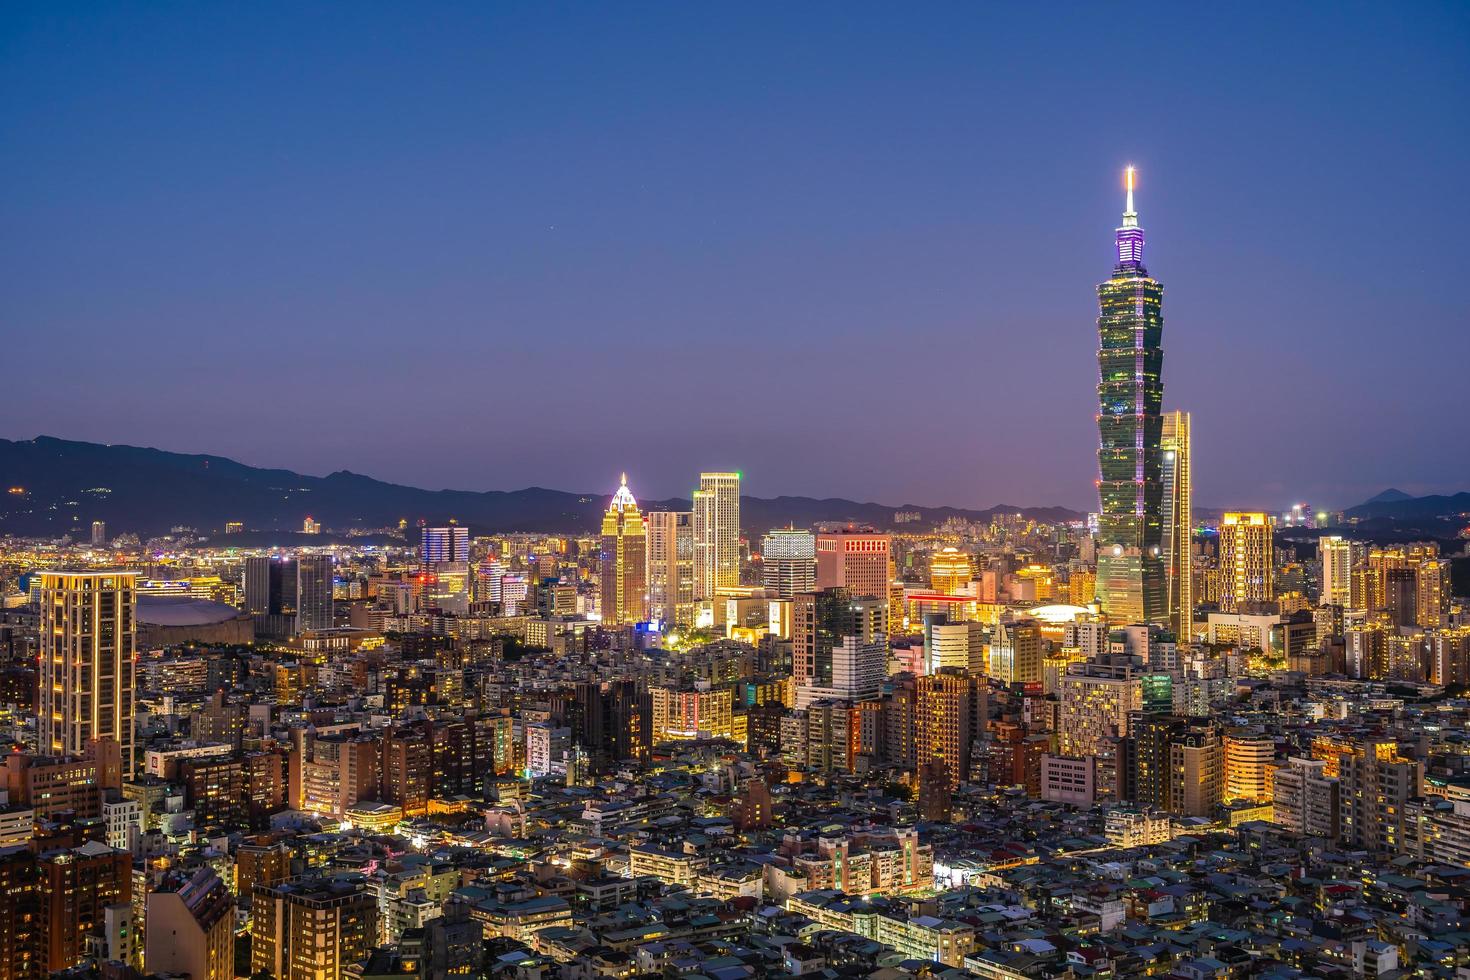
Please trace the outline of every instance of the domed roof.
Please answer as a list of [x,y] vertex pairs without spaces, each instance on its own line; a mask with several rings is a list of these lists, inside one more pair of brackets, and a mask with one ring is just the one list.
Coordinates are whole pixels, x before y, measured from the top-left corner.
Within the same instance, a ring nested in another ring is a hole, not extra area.
[[242,611],[227,604],[206,599],[184,596],[165,596],[142,594],[137,597],[136,608],[136,619],[139,624],[155,626],[201,626],[221,623],[243,615]]
[[627,476],[625,472],[621,476],[621,484],[612,499],[609,508],[610,512],[615,511],[620,513],[628,509],[637,510],[637,503],[627,485]]

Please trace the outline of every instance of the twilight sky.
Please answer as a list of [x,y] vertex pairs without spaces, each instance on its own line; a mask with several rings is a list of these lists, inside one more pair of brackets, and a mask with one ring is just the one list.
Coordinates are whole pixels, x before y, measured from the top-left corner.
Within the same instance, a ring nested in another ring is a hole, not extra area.
[[5,367],[0,437],[46,435],[219,454],[319,474],[342,468],[427,487],[508,489],[531,485],[611,492],[621,469],[644,498],[687,493],[700,469],[743,469],[747,490],[929,504],[1060,504],[1095,509],[1095,283],[1109,275],[1123,164],[1137,164],[1149,270],[1165,284],[1165,406],[1194,412],[1196,500],[1203,506],[1351,505],[1391,484],[1417,494],[1470,488],[1463,435],[1470,304],[1470,6],[1460,3],[1187,5],[789,4],[657,4],[8,4],[0,14],[0,358]]

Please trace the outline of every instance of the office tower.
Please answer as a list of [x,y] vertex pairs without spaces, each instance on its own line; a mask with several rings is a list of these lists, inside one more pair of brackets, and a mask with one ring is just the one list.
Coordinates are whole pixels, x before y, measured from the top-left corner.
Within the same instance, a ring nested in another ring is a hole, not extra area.
[[188,876],[176,873],[147,895],[145,929],[146,951],[145,960],[149,974],[188,975],[193,980],[232,980],[235,975],[234,899],[229,889],[212,868],[205,867]]
[[1144,233],[1133,205],[1134,171],[1130,166],[1125,173],[1127,201],[1122,224],[1115,232],[1117,263],[1110,279],[1099,285],[1099,459],[1098,598],[1111,621],[1122,623],[1161,622],[1166,618],[1165,561],[1163,554],[1161,443],[1162,437],[1162,285],[1148,275],[1143,263]]
[[90,542],[93,547],[98,547],[103,546],[107,543],[106,523],[101,520],[93,520],[91,527],[91,535]]
[[930,555],[930,588],[939,594],[952,595],[963,593],[974,576],[974,564],[969,554],[952,547],[947,547]]
[[1004,683],[1040,683],[1042,679],[1042,640],[1039,623],[1032,619],[1006,617],[993,630],[988,660],[988,675]]
[[739,546],[740,524],[740,472],[707,472],[700,475],[700,485],[693,495],[693,516],[695,575],[695,596],[700,600],[713,598],[718,589],[738,586],[740,582]]
[[135,628],[136,574],[122,572],[42,572],[40,577],[40,664],[37,703],[37,738],[40,751],[54,755],[82,756],[93,739],[112,739],[120,748],[123,772],[131,775],[134,761]]
[[378,939],[377,900],[360,882],[347,878],[303,877],[272,885],[256,885],[252,896],[251,973],[267,972],[277,980],[343,980],[347,967],[366,958]]
[[333,559],[330,554],[300,556],[296,561],[297,575],[296,595],[297,599],[296,632],[331,629],[334,624]]
[[801,593],[792,600],[792,675],[796,690],[796,708],[803,709],[813,701],[825,698],[854,701],[878,697],[885,671],[887,652],[887,600],[857,596],[847,589],[833,588],[813,593]]
[[870,532],[824,532],[816,535],[816,589],[842,588],[857,597],[887,598],[890,583],[895,578],[890,535]]
[[947,615],[941,612],[924,615],[924,673],[934,674],[946,668],[961,671],[978,676],[984,676],[987,667],[986,636],[983,624],[976,622],[949,622]]
[[1272,822],[1292,832],[1333,839],[1339,837],[1339,780],[1326,774],[1327,761],[1292,757],[1271,772]]
[[422,564],[427,568],[442,562],[470,562],[468,527],[452,524],[444,527],[422,527],[420,556]]
[[1226,733],[1224,740],[1224,802],[1243,800],[1256,803],[1263,803],[1272,801],[1271,774],[1275,765],[1275,741],[1266,732],[1237,730]]
[[308,535],[316,535],[321,533],[321,524],[309,515],[304,518],[303,524],[302,533]]
[[601,543],[601,584],[600,597],[602,622],[611,625],[622,625],[643,622],[646,618],[646,572],[647,550],[644,521],[623,474],[620,486],[613,496],[603,519]]
[[779,598],[789,599],[798,593],[813,591],[816,587],[816,539],[809,531],[791,528],[771,530],[762,540],[762,584],[768,593],[774,591]]
[[663,742],[709,738],[734,739],[733,704],[733,693],[731,688],[712,689],[708,687],[677,688],[653,685],[649,690],[651,705],[652,742],[655,746]]
[[246,559],[244,582],[245,609],[252,614],[257,635],[280,637],[289,635],[297,630],[299,578],[298,562],[274,556],[254,556]]
[[695,616],[693,513],[689,512],[656,511],[647,513],[646,561],[648,584],[648,620],[682,627],[693,625]]
[[1355,596],[1353,591],[1354,571],[1365,560],[1367,550],[1364,545],[1336,536],[1320,538],[1319,546],[1322,571],[1319,596],[1319,605],[1337,605],[1347,609],[1361,608],[1361,596]]
[[1405,841],[1405,818],[1407,801],[1421,794],[1422,766],[1420,762],[1399,755],[1397,743],[1389,739],[1371,737],[1353,740],[1339,760],[1340,796],[1340,837],[1346,844],[1378,853],[1396,853]]
[[1273,519],[1266,514],[1259,512],[1225,512],[1219,530],[1219,561],[1220,587],[1219,606],[1222,612],[1235,612],[1247,608],[1249,604],[1271,602],[1274,598]]
[[1188,412],[1174,411],[1163,415],[1161,442],[1162,502],[1162,534],[1165,569],[1167,623],[1181,643],[1190,642],[1193,624],[1192,559],[1192,538],[1193,530],[1192,495],[1191,420]]

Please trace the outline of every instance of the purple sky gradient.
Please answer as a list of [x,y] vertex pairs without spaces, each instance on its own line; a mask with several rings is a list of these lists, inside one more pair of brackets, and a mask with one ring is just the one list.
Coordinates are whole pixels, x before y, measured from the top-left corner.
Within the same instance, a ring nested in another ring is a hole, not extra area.
[[270,5],[12,5],[0,14],[0,267],[5,385],[0,437],[49,435],[219,454],[318,474],[342,468],[427,487],[612,490],[622,469],[641,498],[687,494],[699,469],[743,469],[748,492],[974,506],[1002,503],[1095,507],[1095,283],[1109,274],[1124,163],[1137,164],[1149,270],[1165,284],[1165,406],[1194,412],[1196,499],[1203,506],[1351,505],[1391,484],[1419,494],[1470,487],[1462,437],[1469,317],[1470,8],[1462,4],[1301,4],[1191,12],[1173,4],[1052,8],[842,3],[782,4]]

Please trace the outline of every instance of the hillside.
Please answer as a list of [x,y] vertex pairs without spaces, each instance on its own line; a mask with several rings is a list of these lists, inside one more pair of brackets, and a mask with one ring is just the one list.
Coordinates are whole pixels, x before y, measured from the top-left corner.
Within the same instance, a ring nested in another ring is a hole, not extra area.
[[[566,533],[594,531],[607,501],[606,493],[576,493],[535,487],[514,491],[434,491],[388,483],[343,470],[319,478],[286,470],[254,468],[220,456],[179,454],[155,449],[71,441],[44,436],[25,441],[0,440],[0,485],[9,490],[0,501],[0,534],[85,537],[93,520],[106,520],[109,533],[159,534],[179,525],[197,528],[201,534],[220,533],[226,521],[239,521],[253,531],[297,531],[308,514],[331,529],[378,528],[396,524],[399,520],[441,522],[454,518],[477,532],[530,530]],[[789,522],[803,527],[819,521],[851,521],[891,527],[894,511],[918,511],[923,519],[913,529],[955,517],[985,521],[995,513],[1020,511],[1030,517],[1050,521],[1076,520],[1083,516],[1065,508],[1001,506],[985,510],[862,503],[844,499],[782,496],[770,499],[742,497],[742,525],[752,535]],[[689,500],[640,501],[645,510],[689,510]]]

